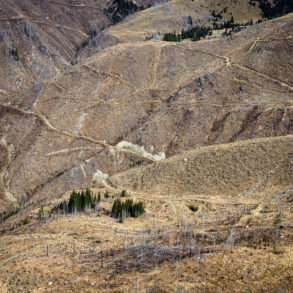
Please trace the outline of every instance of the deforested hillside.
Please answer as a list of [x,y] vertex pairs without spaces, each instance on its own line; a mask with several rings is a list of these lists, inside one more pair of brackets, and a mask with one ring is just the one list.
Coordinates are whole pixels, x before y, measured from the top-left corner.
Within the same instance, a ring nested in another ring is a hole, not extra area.
[[[128,1],[46,1],[24,1],[11,0],[0,2],[0,59],[1,65],[0,70],[1,132],[1,151],[3,147],[2,157],[9,158],[1,163],[1,198],[19,204],[19,196],[14,196],[7,188],[9,177],[5,171],[10,163],[33,146],[35,142],[35,137],[39,135],[43,126],[42,122],[31,110],[37,98],[44,90],[47,84],[52,82],[65,72],[71,68],[78,58],[80,50],[88,45],[89,41],[107,27],[115,22],[113,18],[119,14],[119,21],[134,12],[128,8],[132,5],[136,7],[136,11],[142,10],[155,3],[151,0],[134,2]],[[27,192],[19,185],[21,192],[20,198],[27,198]],[[46,186],[44,182],[51,181],[47,176],[40,186]],[[1,204],[1,210],[6,209],[7,205]],[[61,171],[59,169],[53,177]],[[34,185],[33,190],[38,186]]]
[[242,194],[251,196],[274,186],[290,186],[293,180],[292,167],[292,151],[293,143],[292,136],[258,139],[216,146],[202,147],[196,150],[189,151],[162,162],[158,162],[148,166],[134,169],[115,175],[109,179],[113,185],[121,189],[141,191],[148,193],[176,194],[180,197],[183,194],[194,194],[195,199],[198,194],[228,196]]
[[292,222],[293,218],[293,18],[291,1],[283,0],[38,0],[0,0],[0,292],[88,292],[233,293],[293,292]]
[[[0,49],[1,67],[0,76],[1,100],[9,99],[12,102],[26,105],[33,102],[31,95],[36,96],[41,89],[40,81],[52,79],[66,68],[74,60],[76,52],[86,38],[87,39],[89,34],[99,31],[111,23],[103,13],[104,1],[86,1],[86,3],[81,4],[70,1],[21,1],[13,0],[5,1],[1,1],[0,20],[1,36]],[[28,97],[23,100],[17,96],[25,90],[29,90]]]
[[[48,187],[52,184],[55,191],[60,182],[69,182],[54,195],[65,192],[64,188],[77,187],[84,182],[89,183],[96,169],[106,173],[113,174],[131,166],[132,162],[125,154],[114,164],[117,159],[114,154],[120,152],[115,147],[121,140],[144,146],[156,153],[163,152],[170,156],[199,146],[231,142],[246,139],[292,134],[292,71],[287,61],[292,52],[290,32],[292,28],[292,15],[288,17],[250,28],[236,35],[231,39],[219,38],[194,42],[175,43],[158,41],[119,44],[91,57],[85,62],[76,66],[46,87],[36,100],[31,112],[25,113],[10,110],[4,119],[12,120],[7,125],[14,129],[13,124],[17,123],[13,117],[21,117],[24,139],[32,142],[24,149],[23,144],[17,145],[20,141],[20,136],[13,138],[13,131],[6,135],[7,144],[13,144],[18,154],[10,164],[6,174],[10,192],[18,198],[23,191],[29,199],[42,193],[46,196],[51,192]],[[31,126],[25,128],[25,122]],[[272,55],[279,56],[272,60]]]
[[[47,0],[43,1],[21,0],[0,0],[0,59],[1,63],[0,74],[0,95],[1,101],[6,101],[27,107],[31,106],[35,97],[42,91],[42,82],[51,80],[70,67],[72,63],[75,63],[81,49],[87,46],[89,41],[110,25],[114,23],[116,18],[120,21],[129,15],[152,5],[154,1],[150,0],[134,2],[128,1],[99,1],[94,0],[80,1],[59,0],[55,1]],[[133,11],[131,7],[137,8]]]
[[[156,154],[163,153],[168,157],[196,147],[262,137],[268,137],[292,134],[292,73],[290,61],[292,54],[292,14],[257,24],[250,24],[229,36],[216,32],[210,37],[194,42],[188,39],[180,42],[169,42],[155,39],[133,40],[131,31],[127,40],[127,26],[131,27],[137,21],[143,25],[142,17],[149,19],[152,27],[156,26],[152,19],[163,20],[162,12],[169,9],[176,12],[172,19],[181,21],[194,8],[197,12],[191,18],[200,20],[203,15],[222,13],[223,17],[244,8],[242,1],[228,10],[224,7],[230,1],[221,4],[218,12],[213,12],[215,7],[187,1],[171,1],[136,13],[113,27],[107,34],[123,32],[126,38],[73,66],[69,66],[63,73],[61,69],[52,81],[41,83],[36,95],[24,96],[4,95],[1,107],[1,145],[7,158],[1,170],[3,199],[16,205],[21,202],[31,203],[41,200],[58,197],[68,190],[90,185],[97,170],[111,175],[141,164],[148,164]],[[143,147],[151,155],[151,159],[144,155],[118,147],[124,142]],[[246,4],[247,19],[260,17],[259,7]],[[56,49],[61,50],[62,42],[56,42]],[[63,40],[74,42],[68,34]]]

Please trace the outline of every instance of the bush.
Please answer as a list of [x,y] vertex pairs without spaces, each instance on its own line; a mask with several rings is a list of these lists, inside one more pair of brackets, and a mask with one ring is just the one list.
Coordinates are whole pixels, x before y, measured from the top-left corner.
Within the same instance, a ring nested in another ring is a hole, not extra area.
[[127,191],[126,190],[122,190],[121,195],[119,196],[123,197],[127,197],[128,195]]
[[193,212],[197,212],[199,208],[197,206],[189,205],[188,208]]
[[132,199],[128,199],[124,202],[123,203],[120,199],[116,199],[113,204],[111,212],[111,217],[119,219],[120,223],[121,221],[122,223],[125,218],[130,217],[136,218],[143,214],[145,211],[144,206],[142,202],[139,202],[135,203]]
[[37,214],[38,218],[39,222],[40,221],[44,219],[45,218],[44,209],[45,208],[41,207],[38,212],[38,216]]

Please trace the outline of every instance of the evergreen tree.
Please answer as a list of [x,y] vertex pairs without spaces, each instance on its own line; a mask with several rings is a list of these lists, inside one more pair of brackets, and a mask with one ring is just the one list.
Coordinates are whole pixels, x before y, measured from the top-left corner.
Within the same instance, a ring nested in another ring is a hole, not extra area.
[[73,213],[75,208],[74,201],[75,203],[75,198],[76,194],[75,190],[73,190],[70,196],[69,202],[68,203],[68,207],[69,213]]
[[83,190],[77,193],[74,189],[70,195],[69,202],[65,201],[59,204],[55,209],[60,210],[66,213],[83,212],[87,209],[94,209],[101,199],[101,195],[96,196],[91,190],[87,188],[85,191]]
[[85,201],[84,205],[84,209],[88,209],[92,207],[93,200],[93,196],[92,191],[88,188],[87,188],[84,195]]
[[97,202],[98,204],[101,200],[101,195],[99,191],[97,198]]
[[166,33],[163,38],[164,41],[176,42],[180,42],[181,40],[188,39],[193,39],[191,40],[196,41],[200,40],[200,39],[212,34],[212,30],[208,27],[202,26],[196,26],[186,30],[183,29],[180,34],[172,33]]
[[118,219],[123,222],[124,219],[128,217],[133,217],[135,218],[139,216],[145,212],[143,203],[142,202],[134,203],[135,202],[131,199],[127,199],[124,203],[123,201],[122,203],[120,199],[116,199],[113,204],[111,212],[111,216]]

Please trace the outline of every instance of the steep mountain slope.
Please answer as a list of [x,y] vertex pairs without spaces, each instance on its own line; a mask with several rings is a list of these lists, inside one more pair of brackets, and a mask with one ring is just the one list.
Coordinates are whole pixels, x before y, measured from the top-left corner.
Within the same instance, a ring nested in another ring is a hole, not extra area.
[[[38,95],[43,91],[47,83],[54,81],[63,72],[69,69],[75,62],[81,48],[87,45],[88,41],[106,27],[113,23],[113,17],[118,15],[121,20],[134,11],[129,11],[124,1],[113,1],[97,1],[93,0],[85,1],[34,1],[2,0],[0,4],[0,91],[1,113],[1,151],[1,158],[9,157],[9,162],[3,159],[1,166],[1,171],[5,170],[7,165],[21,153],[26,152],[34,143],[34,139],[41,131],[42,123],[29,111]],[[8,197],[11,201],[14,197],[6,189],[8,179],[1,173],[1,197]],[[136,7],[136,10],[141,10],[153,4],[152,0],[142,0],[135,3],[130,1],[131,5]],[[28,113],[18,111],[18,109],[27,109]],[[16,108],[7,108],[8,104]],[[1,210],[6,207],[1,204]],[[25,194],[25,190],[20,193]]]
[[292,162],[293,136],[287,136],[285,137],[267,138],[251,140],[229,144],[199,148],[171,158],[165,161],[155,163],[145,167],[135,168],[112,177],[110,179],[113,185],[123,189],[141,191],[152,194],[154,192],[165,194],[175,194],[180,195],[188,193],[193,195],[196,199],[198,194],[203,195],[215,195],[219,194],[225,196],[244,194],[248,196],[254,196],[264,190],[275,186],[289,186],[293,183]]
[[[0,292],[165,292],[244,292],[292,292],[293,288],[293,75],[293,23],[292,4],[287,0],[52,0],[0,0],[0,288]],[[206,38],[199,39],[195,36],[179,41],[178,33],[207,31]],[[172,38],[163,38],[166,32]]]
[[162,34],[170,32],[181,32],[181,30],[189,28],[193,25],[210,23],[213,18],[212,14],[220,15],[221,22],[229,20],[233,17],[237,23],[245,23],[252,20],[256,21],[262,18],[262,13],[258,5],[252,5],[249,1],[217,0],[199,0],[195,1],[187,0],[173,0],[161,5],[157,5],[127,18],[127,20],[118,25],[110,27],[96,36],[89,42],[89,46],[83,48],[80,52],[79,57],[85,58],[94,53],[100,51],[104,48],[114,45],[121,42],[138,41],[142,41],[153,38],[158,39],[162,37]]
[[[57,65],[53,65],[55,79],[43,84],[35,94],[16,96],[3,94],[1,109],[1,146],[4,151],[1,172],[2,198],[5,202],[24,203],[59,197],[68,190],[90,185],[97,170],[111,174],[117,173],[139,164],[147,164],[151,159],[117,147],[122,140],[146,147],[147,152],[164,152],[169,156],[201,146],[231,142],[238,140],[292,134],[292,102],[293,86],[292,65],[289,60],[293,50],[291,33],[293,24],[292,14],[270,21],[252,26],[230,37],[217,36],[196,42],[187,41],[174,43],[136,38],[132,33],[125,34],[127,27],[132,27],[136,21],[141,24],[141,35],[145,34],[143,18],[150,19],[151,27],[155,27],[157,22],[163,18],[161,12],[170,9],[177,13],[172,19],[178,19],[177,27],[189,14],[194,13],[193,19],[207,18],[213,6],[202,7],[202,2],[197,3],[196,10],[190,1],[173,1],[137,13],[108,31],[119,38],[118,44],[110,47],[72,67],[68,67],[64,73],[56,76]],[[78,42],[73,31],[64,39],[66,43],[56,43],[56,50],[61,51]],[[246,20],[254,15],[256,19],[260,13],[257,7],[249,8]],[[57,62],[58,66],[72,61],[73,49],[69,58],[57,53],[66,61]],[[90,28],[90,16],[85,24],[80,24],[84,31]],[[54,8],[61,7],[55,3],[51,2]],[[27,87],[21,84],[22,91]]]
[[[54,78],[75,62],[80,49],[86,45],[89,39],[95,36],[112,23],[114,18],[119,16],[119,20],[134,12],[127,5],[128,1],[104,1],[89,0],[85,1],[76,1],[60,0],[56,1],[10,0],[0,0],[0,60],[1,64],[0,75],[0,100],[28,107],[43,87],[40,83]],[[132,1],[128,2],[138,10],[143,9],[153,4],[152,0],[143,0],[134,5]]]
[[193,24],[206,23],[212,19],[212,11],[216,14],[220,14],[223,20],[229,20],[232,15],[236,22],[244,23],[250,20],[257,20],[261,18],[261,11],[257,5],[255,6],[251,5],[248,1],[233,1],[229,0],[219,1],[214,1],[210,0],[206,1],[201,0],[193,1],[175,0],[177,1],[170,1],[164,5],[156,6],[143,12],[133,16],[123,23],[118,26],[112,27],[108,30],[110,34],[115,36],[121,40],[143,40],[144,37],[149,34],[164,33],[176,31],[179,32],[184,28],[189,27],[191,20]]
[[76,51],[91,32],[100,30],[111,23],[103,13],[104,1],[88,1],[84,4],[75,3],[71,1],[20,1],[14,0],[4,1],[1,1],[0,21],[1,39],[0,47],[1,69],[0,76],[1,100],[9,100],[9,102],[21,104],[21,103],[28,104],[32,102],[33,97],[27,97],[22,100],[18,95],[24,90],[29,90],[28,95],[34,94],[35,96],[40,90],[40,81],[51,79],[70,65],[70,62],[74,60]]

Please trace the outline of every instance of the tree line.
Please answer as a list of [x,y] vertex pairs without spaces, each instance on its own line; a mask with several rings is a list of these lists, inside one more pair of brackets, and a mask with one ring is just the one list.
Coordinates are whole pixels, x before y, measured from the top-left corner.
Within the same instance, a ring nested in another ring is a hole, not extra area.
[[207,35],[211,35],[213,33],[212,32],[211,28],[203,26],[196,26],[185,30],[183,29],[180,34],[179,32],[178,35],[176,32],[164,34],[163,39],[164,41],[175,42],[180,42],[185,39],[190,39],[193,41],[197,41],[201,39],[201,38],[205,38]]

